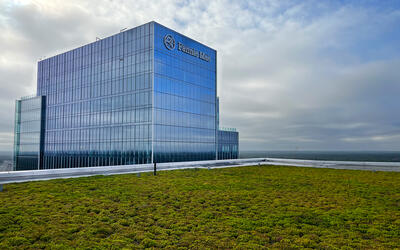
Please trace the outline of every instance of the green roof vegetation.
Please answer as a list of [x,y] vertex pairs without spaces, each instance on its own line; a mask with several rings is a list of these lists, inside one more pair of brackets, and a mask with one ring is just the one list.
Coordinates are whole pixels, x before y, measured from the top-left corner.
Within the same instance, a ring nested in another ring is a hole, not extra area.
[[265,247],[282,248],[302,247],[311,248],[400,248],[400,173],[271,166],[255,166],[207,170],[202,169],[163,171],[154,176],[150,173],[143,174],[138,178],[136,174],[65,179],[5,185],[5,190],[0,193],[0,249],[17,248],[88,248],[140,248],[165,247],[173,249],[180,248],[261,248]]

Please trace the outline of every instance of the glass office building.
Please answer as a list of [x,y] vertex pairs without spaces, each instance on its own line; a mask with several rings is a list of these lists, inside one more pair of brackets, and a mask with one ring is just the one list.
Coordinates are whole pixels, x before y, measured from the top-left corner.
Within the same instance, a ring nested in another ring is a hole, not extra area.
[[218,150],[218,154],[217,158],[220,159],[237,159],[238,157],[239,150],[238,146],[239,138],[239,134],[235,129],[231,128],[220,128],[218,131]]
[[[215,50],[163,26],[155,22],[145,24],[41,61],[38,64],[37,95],[31,100],[40,100],[40,109],[24,110],[21,106],[29,100],[17,100],[16,111],[14,165],[16,170],[29,169],[45,169],[119,165],[183,161],[214,160],[218,158],[219,115],[216,88],[216,70],[217,54]],[[31,133],[40,133],[29,139],[22,136],[24,116],[33,116],[43,122]],[[36,156],[36,166],[21,160],[24,145],[31,142],[36,145],[29,153]],[[32,114],[40,113],[40,117]]]
[[43,163],[44,129],[46,108],[45,103],[46,99],[43,95],[38,97],[28,97],[16,101],[15,112],[15,121],[14,144],[14,166],[18,166],[17,170],[25,170],[40,169],[40,167]]

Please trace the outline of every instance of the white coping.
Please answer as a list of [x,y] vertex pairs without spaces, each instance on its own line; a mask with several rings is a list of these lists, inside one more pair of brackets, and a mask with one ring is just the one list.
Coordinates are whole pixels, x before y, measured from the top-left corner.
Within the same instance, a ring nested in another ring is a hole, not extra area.
[[[400,162],[366,162],[344,161],[328,161],[306,160],[292,159],[270,158],[248,158],[247,159],[219,160],[182,162],[162,163],[157,163],[157,171],[196,168],[208,168],[212,169],[216,168],[237,167],[241,166],[264,165],[279,165],[305,167],[327,168],[361,170],[378,171],[389,171],[400,172]],[[138,164],[134,165],[125,165],[109,166],[95,167],[73,168],[68,168],[44,170],[36,170],[16,171],[0,172],[0,184],[23,182],[54,179],[71,178],[84,177],[98,175],[105,175],[124,174],[144,172],[152,172],[154,168],[154,164]]]

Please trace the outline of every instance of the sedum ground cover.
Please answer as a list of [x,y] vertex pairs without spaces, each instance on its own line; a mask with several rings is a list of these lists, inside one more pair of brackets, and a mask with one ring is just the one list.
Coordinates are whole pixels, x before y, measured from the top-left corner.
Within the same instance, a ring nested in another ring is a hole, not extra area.
[[173,249],[183,248],[294,248],[400,248],[400,173],[305,168],[273,166],[256,166],[224,169],[164,171],[155,176],[150,174],[107,176],[45,181],[6,185],[4,192],[0,192],[0,249],[17,248],[61,248],[114,248],[152,248],[165,247]]

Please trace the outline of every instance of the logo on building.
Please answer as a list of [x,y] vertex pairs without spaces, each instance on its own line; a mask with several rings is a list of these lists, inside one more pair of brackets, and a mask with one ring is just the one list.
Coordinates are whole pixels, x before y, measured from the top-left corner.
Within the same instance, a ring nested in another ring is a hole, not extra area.
[[175,48],[175,41],[173,37],[171,36],[173,35],[168,34],[166,36],[165,34],[164,40],[164,44],[167,49],[171,50]]
[[[209,62],[210,60],[210,56],[203,52],[187,46],[183,44],[180,42],[178,42],[178,45],[177,50],[190,55],[194,57],[196,57],[202,60]],[[168,34],[166,36],[165,34],[163,41],[165,46],[168,50],[172,50],[174,49],[176,44],[175,40],[172,35]]]

